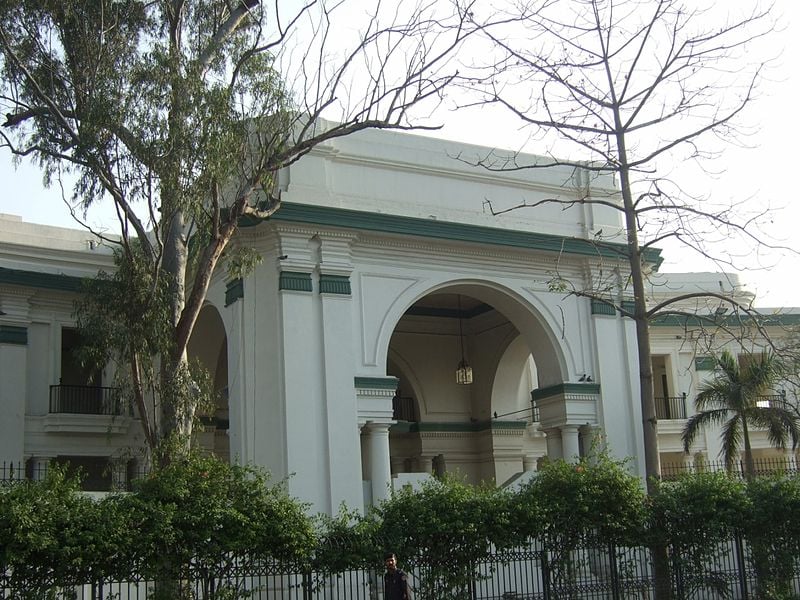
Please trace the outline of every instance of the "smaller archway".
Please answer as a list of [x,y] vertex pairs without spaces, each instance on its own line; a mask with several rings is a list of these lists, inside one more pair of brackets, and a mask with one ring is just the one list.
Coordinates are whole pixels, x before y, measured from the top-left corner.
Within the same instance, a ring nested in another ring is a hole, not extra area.
[[197,432],[197,442],[201,448],[212,453],[222,460],[230,461],[230,448],[228,435],[229,425],[229,416],[227,338],[223,322],[216,308],[211,305],[206,305],[201,310],[188,345],[188,356],[190,360],[198,360],[210,377],[215,406],[203,412],[200,416],[202,431]]

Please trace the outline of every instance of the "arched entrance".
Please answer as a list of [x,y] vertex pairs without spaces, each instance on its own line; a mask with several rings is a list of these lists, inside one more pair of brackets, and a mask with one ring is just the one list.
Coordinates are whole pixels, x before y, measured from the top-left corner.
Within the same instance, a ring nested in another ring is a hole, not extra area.
[[197,432],[197,442],[201,448],[212,453],[225,462],[230,461],[230,454],[228,433],[229,427],[228,368],[227,338],[222,320],[215,306],[206,305],[201,310],[188,345],[188,355],[190,360],[197,359],[206,369],[211,379],[216,406],[200,415],[202,430]]
[[[523,471],[535,469],[536,460],[547,454],[547,447],[531,402],[531,390],[565,381],[563,353],[554,336],[534,309],[509,292],[485,284],[464,283],[442,287],[416,300],[401,317],[392,333],[387,356],[387,374],[398,378],[398,388],[393,403],[397,424],[390,431],[390,451],[393,475],[400,480],[412,480],[420,474],[459,473],[471,482],[492,481],[502,485]],[[472,384],[457,384],[456,370],[463,357],[472,370]]]

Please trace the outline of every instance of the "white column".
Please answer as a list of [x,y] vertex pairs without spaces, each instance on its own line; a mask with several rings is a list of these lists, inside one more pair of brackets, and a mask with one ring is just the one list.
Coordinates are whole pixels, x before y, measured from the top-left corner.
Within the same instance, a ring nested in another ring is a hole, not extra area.
[[433,469],[433,456],[420,456],[418,459],[418,472],[429,474],[431,474]]
[[547,450],[547,456],[552,460],[563,459],[561,435],[561,430],[557,427],[545,429]]
[[600,428],[595,425],[584,425],[579,428],[580,436],[580,441],[584,451],[584,453],[590,460],[594,460],[598,453],[602,453],[605,448],[605,444],[602,438]]
[[369,457],[372,492],[373,503],[376,504],[390,496],[391,482],[390,457],[388,423],[368,423],[369,446],[370,450]]
[[404,457],[400,456],[391,456],[390,459],[391,470],[392,474],[396,474],[405,472],[405,461]]
[[538,464],[538,457],[531,455],[523,455],[523,471],[526,472],[536,471]]
[[19,463],[23,457],[26,410],[28,349],[27,344],[27,326],[0,324],[0,394],[0,405],[3,409],[3,414],[0,420],[0,463],[7,462]]
[[579,431],[579,426],[575,425],[565,425],[561,427],[562,455],[565,460],[572,462],[577,460],[580,456]]

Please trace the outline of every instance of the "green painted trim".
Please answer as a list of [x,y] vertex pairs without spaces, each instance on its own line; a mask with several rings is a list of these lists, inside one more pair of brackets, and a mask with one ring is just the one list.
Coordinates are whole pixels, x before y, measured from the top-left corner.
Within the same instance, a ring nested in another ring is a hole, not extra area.
[[238,300],[244,298],[244,290],[243,281],[241,278],[237,278],[226,283],[225,298],[225,307],[229,306]]
[[[270,216],[268,220],[311,224],[387,233],[528,249],[586,256],[600,256],[608,258],[625,259],[627,255],[626,244],[612,243],[597,244],[585,239],[539,233],[472,225],[338,208],[291,203],[282,203],[281,208]],[[660,249],[649,248],[644,251],[646,262],[659,266],[663,261]],[[253,217],[240,220],[240,226],[244,227],[257,225],[261,222]]]
[[279,290],[310,292],[312,291],[311,274],[302,272],[282,271],[279,278]]
[[713,315],[685,315],[673,314],[657,316],[650,321],[651,326],[658,327],[679,327],[724,325],[729,327],[753,324],[757,322],[760,326],[789,326],[800,325],[800,313],[778,313],[776,314],[759,314],[755,315],[741,314],[728,315],[721,317]]
[[561,383],[549,387],[536,389],[531,392],[531,396],[534,401],[556,396],[567,395],[599,395],[600,391],[600,385],[596,383]]
[[610,302],[602,300],[596,299],[591,299],[591,314],[606,315],[612,316],[616,314],[615,306]]
[[326,293],[344,295],[352,295],[351,286],[349,277],[336,275],[320,274],[320,293]]
[[398,378],[393,376],[381,377],[360,377],[356,376],[354,379],[355,388],[360,389],[371,389],[396,390],[399,380]]
[[15,285],[45,289],[75,292],[82,291],[84,278],[59,274],[54,274],[0,267],[0,283],[4,284]]
[[491,305],[480,303],[470,310],[464,309],[459,311],[457,308],[414,306],[409,307],[405,314],[417,316],[444,318],[455,318],[468,319],[495,310]]
[[694,358],[695,370],[698,371],[713,371],[716,367],[716,362],[713,356],[698,356]]
[[21,345],[27,345],[28,340],[26,327],[2,325],[0,325],[0,344]]
[[629,314],[634,314],[635,310],[635,300],[623,300],[621,303],[621,308]]
[[399,423],[391,427],[390,431],[398,433],[454,432],[457,433],[463,433],[480,432],[489,430],[493,431],[508,430],[524,430],[527,426],[527,422],[518,420],[510,421],[488,420],[490,421],[468,422],[417,422],[411,423],[407,422]]

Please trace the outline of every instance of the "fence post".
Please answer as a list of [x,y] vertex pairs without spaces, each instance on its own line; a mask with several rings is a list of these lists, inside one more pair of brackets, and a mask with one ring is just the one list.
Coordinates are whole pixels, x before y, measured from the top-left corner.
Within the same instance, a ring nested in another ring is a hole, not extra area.
[[543,550],[539,553],[542,578],[542,582],[543,600],[550,600],[551,596],[551,585],[547,551]]
[[311,600],[312,596],[311,574],[309,570],[304,570],[302,576],[303,600]]
[[617,564],[616,548],[613,542],[609,542],[608,547],[610,565],[610,572],[612,592],[612,596],[613,600],[620,600],[620,585]]
[[672,545],[671,544],[672,554],[672,570],[675,583],[675,587],[677,598],[681,599],[685,597],[683,570],[680,561],[681,552]]
[[742,600],[748,600],[749,596],[748,591],[746,565],[743,542],[739,533],[734,534],[734,541],[736,556],[737,570],[739,578],[740,591]]

